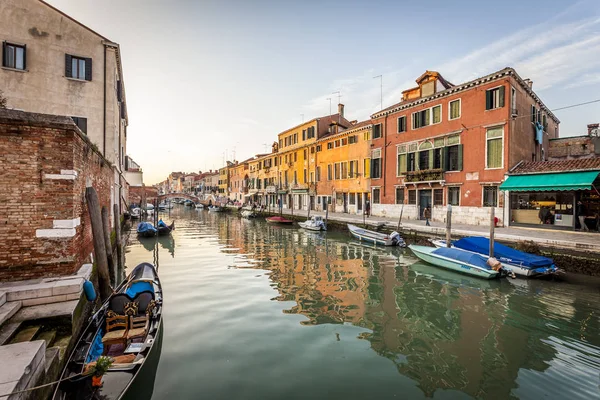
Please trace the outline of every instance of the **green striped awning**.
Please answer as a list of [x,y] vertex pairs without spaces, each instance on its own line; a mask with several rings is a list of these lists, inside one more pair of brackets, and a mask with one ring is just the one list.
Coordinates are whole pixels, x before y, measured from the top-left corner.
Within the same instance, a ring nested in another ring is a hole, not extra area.
[[598,176],[600,171],[566,172],[549,173],[520,175],[515,175],[509,176],[505,182],[500,187],[500,191],[555,191],[578,190],[591,190],[593,182]]

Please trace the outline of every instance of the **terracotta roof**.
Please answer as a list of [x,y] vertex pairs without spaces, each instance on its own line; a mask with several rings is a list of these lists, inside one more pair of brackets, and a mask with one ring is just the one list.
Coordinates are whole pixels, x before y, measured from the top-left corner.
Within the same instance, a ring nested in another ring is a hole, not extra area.
[[519,164],[510,171],[510,175],[547,173],[554,172],[564,172],[588,170],[600,170],[600,158],[587,158],[585,159],[564,160],[554,161],[527,162]]

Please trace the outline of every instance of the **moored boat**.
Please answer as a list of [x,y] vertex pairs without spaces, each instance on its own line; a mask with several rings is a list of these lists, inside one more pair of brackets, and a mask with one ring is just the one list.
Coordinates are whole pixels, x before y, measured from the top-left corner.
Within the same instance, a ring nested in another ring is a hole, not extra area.
[[208,210],[210,212],[221,212],[223,211],[221,207],[217,206],[210,206]]
[[174,220],[171,225],[167,225],[162,219],[160,219],[156,227],[158,235],[161,236],[167,235],[171,233],[171,231],[175,229]]
[[[148,378],[149,374],[155,375],[157,363],[148,361],[154,358],[154,354],[160,351],[160,339],[162,331],[162,316],[163,296],[161,284],[154,266],[149,263],[143,263],[136,266],[128,277],[94,315],[78,340],[66,363],[61,376],[61,381],[54,392],[53,399],[67,400],[74,399],[119,399],[123,397],[139,375],[143,372],[143,379]],[[96,361],[102,355],[112,358],[112,363],[102,377],[102,385],[94,388],[92,374]]]
[[[525,277],[536,277],[556,274],[560,271],[555,265],[553,259],[533,254],[520,251],[494,241],[494,256],[501,264],[506,271],[513,272],[517,275]],[[489,239],[484,237],[466,237],[453,242],[450,246],[467,251],[486,256],[489,251]],[[446,247],[446,241],[433,239],[429,241],[437,247]]]
[[293,224],[293,221],[279,216],[271,216],[273,217],[268,217],[264,219],[269,223],[274,224],[286,225],[290,225]]
[[139,219],[141,214],[141,209],[137,207],[131,209],[130,215],[131,219]]
[[348,223],[348,228],[353,237],[361,241],[377,245],[390,246],[398,246],[405,247],[406,245],[403,239],[398,232],[393,231],[390,235],[365,229],[359,227]]
[[408,246],[418,258],[434,266],[486,279],[491,279],[501,277],[502,268],[494,269],[488,264],[489,257],[455,248],[449,248],[445,247],[441,248],[413,245]]
[[195,206],[196,209],[204,209],[204,205],[200,203],[196,203]]
[[244,210],[241,212],[241,216],[244,218],[255,218],[257,215],[255,211],[251,210]]
[[157,230],[151,223],[147,222],[142,222],[138,224],[137,228],[137,232],[139,236],[144,237],[152,237],[156,235],[157,231]]
[[299,222],[298,224],[301,228],[313,231],[316,231],[327,230],[327,227],[325,222],[321,216],[312,216],[311,218],[303,222]]

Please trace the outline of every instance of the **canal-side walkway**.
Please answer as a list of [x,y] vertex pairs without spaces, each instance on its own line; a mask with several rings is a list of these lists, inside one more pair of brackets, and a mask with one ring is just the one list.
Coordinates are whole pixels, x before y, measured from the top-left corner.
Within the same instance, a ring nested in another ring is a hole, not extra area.
[[[509,227],[497,227],[495,231],[495,239],[514,243],[524,241],[532,241],[540,246],[581,251],[600,254],[600,234],[596,232],[588,232],[553,230],[541,228]],[[403,220],[400,228],[401,232],[411,231],[436,236],[445,236],[445,222],[431,222],[431,226],[426,226],[425,221]],[[452,234],[458,236],[482,236],[489,237],[490,226],[458,224],[452,223]],[[364,216],[344,213],[328,213],[328,219],[338,222],[362,225]],[[383,223],[387,229],[397,230],[398,219],[394,219],[375,216],[365,218],[367,225],[375,226]],[[281,213],[301,218],[307,215],[307,211],[291,210],[284,209]],[[325,212],[317,211],[311,211],[311,215],[319,215],[325,217]],[[270,209],[272,213],[280,210]]]

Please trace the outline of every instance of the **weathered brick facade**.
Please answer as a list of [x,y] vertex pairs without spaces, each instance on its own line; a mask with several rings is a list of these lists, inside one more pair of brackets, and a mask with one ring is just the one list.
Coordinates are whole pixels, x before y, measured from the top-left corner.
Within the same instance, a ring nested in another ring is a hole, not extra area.
[[153,204],[158,196],[158,189],[154,187],[142,186],[129,186],[129,196],[128,200],[130,205],[133,204],[141,205],[142,199],[145,191],[146,202]]
[[101,204],[111,208],[111,189],[115,176],[112,166],[97,150],[85,135],[76,127],[71,118],[9,110],[0,110],[0,198],[0,281],[19,280],[69,274],[75,272],[93,251],[91,228],[85,201],[85,188],[90,185],[96,188]]

